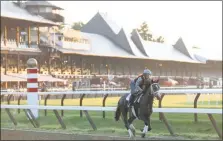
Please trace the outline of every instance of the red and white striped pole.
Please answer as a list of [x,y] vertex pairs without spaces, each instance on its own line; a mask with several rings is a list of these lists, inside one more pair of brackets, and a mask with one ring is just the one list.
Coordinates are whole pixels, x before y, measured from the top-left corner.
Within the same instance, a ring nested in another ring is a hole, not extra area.
[[[28,59],[27,64],[27,99],[28,105],[39,105],[38,94],[38,69],[37,64],[38,66],[37,60],[33,58],[29,58],[31,59]],[[38,109],[31,109],[31,111],[36,119],[38,116]]]

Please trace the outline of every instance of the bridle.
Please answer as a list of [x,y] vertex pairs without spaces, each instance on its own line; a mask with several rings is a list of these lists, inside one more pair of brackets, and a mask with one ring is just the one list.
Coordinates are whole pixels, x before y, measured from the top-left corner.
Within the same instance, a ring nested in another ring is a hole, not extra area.
[[[159,94],[160,87],[158,83],[153,83],[150,85],[150,89],[151,95],[156,96]],[[156,87],[155,91],[154,88],[154,87]]]

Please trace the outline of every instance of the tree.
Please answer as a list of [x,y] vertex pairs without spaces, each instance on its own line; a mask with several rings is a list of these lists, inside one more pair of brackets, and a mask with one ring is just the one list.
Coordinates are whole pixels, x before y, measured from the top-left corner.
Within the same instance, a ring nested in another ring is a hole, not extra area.
[[74,22],[72,26],[72,29],[77,30],[81,30],[81,29],[85,24],[84,23],[80,21],[81,22]]
[[137,28],[137,30],[141,36],[144,40],[152,41],[152,35],[150,31],[147,23],[145,22],[143,22],[140,27],[138,30]]
[[160,36],[156,39],[156,42],[163,43],[164,43],[164,37]]
[[165,39],[164,41],[164,37],[160,36],[156,39],[155,36],[154,38],[151,32],[147,23],[145,22],[143,22],[140,26],[140,28],[137,28],[137,30],[142,38],[143,39],[146,41],[150,41],[155,42],[164,43]]

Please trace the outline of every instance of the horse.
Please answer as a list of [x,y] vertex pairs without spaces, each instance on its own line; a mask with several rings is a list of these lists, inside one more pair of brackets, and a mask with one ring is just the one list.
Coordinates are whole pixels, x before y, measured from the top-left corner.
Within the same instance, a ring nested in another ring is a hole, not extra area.
[[[145,125],[143,130],[142,131],[141,129],[142,133],[141,137],[144,138],[147,132],[151,130],[150,117],[152,113],[153,100],[155,96],[158,99],[160,99],[160,95],[158,92],[160,88],[159,83],[159,79],[155,80],[152,80],[152,84],[150,85],[151,86],[147,85],[144,93],[139,96],[136,97],[134,101],[134,103],[131,109],[128,107],[128,103],[127,96],[128,98],[130,94],[126,94],[124,95],[119,99],[115,114],[115,120],[118,121],[120,117],[121,116],[124,122],[126,128],[129,134],[129,137],[132,138],[135,136],[135,128],[132,123],[136,118],[143,121]],[[127,118],[127,114],[129,110],[133,110],[132,111],[128,120]],[[148,109],[149,107],[149,111]]]

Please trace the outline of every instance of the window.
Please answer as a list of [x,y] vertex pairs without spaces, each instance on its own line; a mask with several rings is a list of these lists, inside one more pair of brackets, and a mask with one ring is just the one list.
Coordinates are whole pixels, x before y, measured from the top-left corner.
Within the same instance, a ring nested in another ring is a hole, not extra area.
[[52,8],[50,7],[46,7],[46,11],[47,13],[51,13],[52,12]]
[[43,12],[51,13],[52,12],[52,8],[50,7],[39,7],[39,11],[41,14],[41,12],[45,13]]
[[42,12],[46,12],[46,8],[44,7],[39,7],[39,12],[41,13]]

